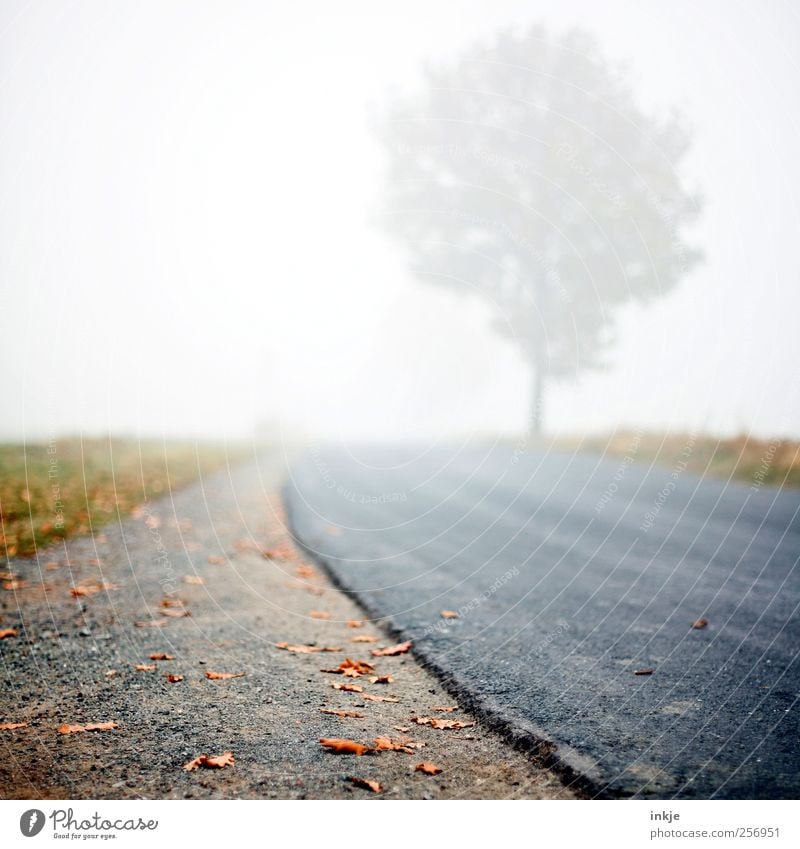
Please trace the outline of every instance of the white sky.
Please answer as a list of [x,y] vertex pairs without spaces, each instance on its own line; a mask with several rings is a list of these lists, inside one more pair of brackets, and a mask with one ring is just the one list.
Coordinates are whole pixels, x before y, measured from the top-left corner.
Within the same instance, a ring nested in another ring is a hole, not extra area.
[[609,56],[629,62],[636,90],[645,104],[681,106],[694,126],[695,146],[685,173],[708,199],[695,241],[705,246],[708,261],[665,300],[623,319],[612,370],[551,391],[546,423],[550,430],[591,431],[620,425],[800,435],[800,267],[797,190],[800,185],[800,10],[788,2],[468,2],[226,3],[97,1],[93,2],[0,2],[0,439],[35,438],[49,432],[244,435],[258,418],[320,434],[372,439],[520,430],[526,420],[528,376],[516,352],[493,334],[481,306],[414,281],[394,245],[368,223],[380,200],[379,158],[367,125],[366,107],[393,87],[412,86],[422,61],[443,61],[503,26],[543,21],[558,29],[577,22],[595,31]]

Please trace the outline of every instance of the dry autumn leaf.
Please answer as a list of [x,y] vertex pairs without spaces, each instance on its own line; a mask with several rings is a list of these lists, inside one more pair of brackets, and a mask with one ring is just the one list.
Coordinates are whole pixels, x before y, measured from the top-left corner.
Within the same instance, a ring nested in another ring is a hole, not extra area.
[[164,616],[176,618],[188,617],[192,616],[191,610],[185,609],[166,608],[161,611]]
[[380,702],[397,703],[400,701],[399,698],[393,697],[387,697],[381,696],[365,693],[363,696],[364,699],[369,701]]
[[28,583],[25,579],[14,579],[13,580],[5,581],[3,584],[3,589],[10,591],[23,589],[27,587]]
[[380,783],[374,780],[357,777],[350,777],[350,781],[356,786],[364,788],[376,793],[382,792],[384,788]]
[[165,674],[165,677],[169,683],[177,683],[184,680],[184,676],[180,674]]
[[443,619],[454,619],[459,618],[459,613],[455,611],[449,610],[443,610],[439,613]]
[[106,582],[101,582],[71,587],[70,592],[73,597],[83,597],[109,590],[118,589],[118,587],[113,584]]
[[378,638],[374,636],[364,635],[358,635],[351,638],[351,642],[360,643],[370,643],[377,642]]
[[23,728],[28,726],[28,722],[8,722],[4,723],[0,723],[0,731],[9,730],[13,730]]
[[161,618],[163,619],[155,619],[139,621],[134,622],[134,627],[140,628],[161,627],[167,624],[169,620]]
[[389,684],[394,682],[394,679],[392,675],[384,675],[382,676],[373,676],[369,679],[371,683],[376,684]]
[[332,715],[343,718],[363,718],[363,714],[354,711],[338,710],[323,708],[319,708],[321,713]]
[[312,618],[320,620],[329,620],[331,617],[331,613],[327,612],[315,610],[311,610],[308,615]]
[[403,643],[398,644],[382,649],[375,649],[371,651],[372,655],[377,657],[390,656],[394,656],[406,653],[412,648],[412,641],[408,641]]
[[63,724],[57,729],[59,734],[65,734],[78,733],[90,731],[104,731],[113,730],[119,726],[116,722],[111,721],[100,723],[89,723],[85,725],[75,724]]
[[296,576],[307,579],[314,579],[318,577],[318,574],[315,569],[308,565],[301,564],[297,567],[296,572]]
[[16,629],[12,628],[8,628],[4,629],[0,629],[0,640],[8,638],[17,637],[18,633]]
[[407,733],[410,729],[406,726],[395,725],[394,724],[393,729],[399,731],[403,733]]
[[141,671],[152,671],[156,669],[156,665],[137,664],[135,667],[136,670]]
[[704,629],[709,625],[708,620],[704,618],[700,618],[693,622],[692,627],[694,629]]
[[634,671],[634,675],[639,676],[647,676],[651,675],[655,672],[655,668],[645,668],[639,669]]
[[379,737],[374,739],[375,749],[378,751],[397,751],[411,754],[414,750],[402,741],[395,741],[387,737]]
[[200,767],[207,768],[215,768],[220,769],[234,764],[235,759],[232,752],[229,751],[217,756],[210,756],[203,754],[184,765],[183,769],[187,771],[193,771]]
[[364,626],[364,621],[360,620],[347,620],[346,624],[348,628],[360,628]]
[[356,660],[356,661],[346,658],[336,669],[322,669],[321,671],[325,673],[337,674],[341,674],[347,677],[357,678],[370,672],[374,671],[374,667],[368,663]]
[[210,680],[226,680],[236,678],[244,677],[246,673],[227,673],[223,672],[205,671],[205,677]]
[[284,642],[274,644],[277,648],[291,652],[298,653],[339,652],[343,650],[341,647],[324,647],[312,645],[295,645]]
[[222,556],[212,555],[207,557],[207,562],[212,565],[224,565],[227,561],[226,557]]
[[332,683],[331,686],[335,689],[344,691],[351,692],[363,693],[363,689],[360,685],[356,684],[348,684]]
[[185,575],[183,578],[183,582],[187,584],[196,585],[204,585],[204,579],[197,575]]
[[435,712],[440,712],[449,713],[454,712],[458,708],[455,706],[442,706],[440,707],[434,707],[431,709]]
[[170,660],[174,660],[175,658],[174,656],[163,652],[153,653],[148,657],[152,660],[163,660],[161,661]]
[[411,721],[419,725],[429,725],[435,729],[444,730],[456,730],[474,726],[476,722],[463,722],[459,720],[451,720],[438,718],[422,717],[411,717]]
[[430,775],[436,775],[442,772],[442,769],[433,763],[431,762],[422,762],[416,765],[415,770]]
[[359,743],[348,739],[334,738],[323,738],[319,741],[321,745],[335,754],[353,754],[357,756],[361,756],[370,751],[370,748]]

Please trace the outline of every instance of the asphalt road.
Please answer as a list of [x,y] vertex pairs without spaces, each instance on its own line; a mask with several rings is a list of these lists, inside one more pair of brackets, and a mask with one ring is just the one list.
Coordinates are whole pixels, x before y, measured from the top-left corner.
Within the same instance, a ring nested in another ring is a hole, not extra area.
[[[372,615],[384,618],[400,637],[413,639],[415,655],[437,672],[454,695],[515,742],[546,754],[568,782],[579,781],[593,794],[667,798],[796,798],[800,795],[799,624],[800,492],[700,478],[681,469],[555,453],[530,453],[509,444],[445,448],[364,448],[356,451],[316,446],[292,468],[285,494],[294,535]],[[455,611],[459,618],[442,618],[442,610]]]

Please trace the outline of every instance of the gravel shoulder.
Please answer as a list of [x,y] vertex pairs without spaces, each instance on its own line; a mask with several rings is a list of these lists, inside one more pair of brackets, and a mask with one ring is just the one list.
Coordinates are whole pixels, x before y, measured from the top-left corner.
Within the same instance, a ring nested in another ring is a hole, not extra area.
[[[21,728],[0,730],[0,798],[149,798],[572,798],[556,777],[523,753],[513,750],[447,694],[436,678],[418,664],[411,653],[375,658],[370,651],[392,645],[394,640],[290,546],[278,492],[286,468],[278,458],[260,457],[143,506],[133,518],[104,527],[101,532],[40,553],[38,558],[7,560],[0,598],[0,629],[17,633],[0,640],[0,668],[5,682],[0,724],[27,723]],[[411,750],[337,755],[320,746],[320,738],[346,738],[373,748],[383,736]],[[234,765],[185,771],[184,765],[201,754],[213,756],[231,751]],[[337,667],[347,658],[371,664],[374,672],[354,677],[320,671]],[[116,729],[59,733],[60,725],[117,722]],[[334,647],[339,651],[300,653],[276,648],[276,643]],[[415,724],[412,717],[460,721],[464,728],[450,729]],[[380,794],[351,783],[352,776],[380,783]],[[432,762],[442,770],[433,776],[415,770],[420,762]],[[210,680],[209,672],[244,674],[233,679]],[[357,685],[362,693],[335,689],[333,684]],[[369,678],[390,675],[391,683],[372,683]],[[170,660],[150,659],[160,652],[174,657]],[[341,716],[323,711],[344,711],[359,716]],[[166,676],[183,676],[172,684]]]

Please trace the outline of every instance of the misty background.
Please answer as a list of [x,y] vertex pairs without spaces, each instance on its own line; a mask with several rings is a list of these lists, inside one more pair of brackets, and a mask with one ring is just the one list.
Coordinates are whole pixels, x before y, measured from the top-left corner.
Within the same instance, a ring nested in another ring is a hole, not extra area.
[[620,427],[794,436],[800,434],[798,233],[800,12],[787,3],[496,2],[453,6],[302,3],[280,7],[256,3],[0,2],[0,382],[0,439],[41,439],[53,432],[247,437],[258,422],[326,438],[369,439],[519,432],[527,424],[530,376],[517,347],[493,332],[490,306],[417,280],[396,241],[377,225],[387,163],[369,118],[375,106],[418,89],[424,67],[452,64],[467,48],[505,28],[520,32],[539,22],[556,34],[576,24],[592,32],[608,59],[624,62],[635,100],[657,115],[679,107],[693,140],[680,172],[705,201],[691,234],[706,260],[650,305],[622,308],[607,368],[548,388],[545,428],[552,433],[583,433]]

